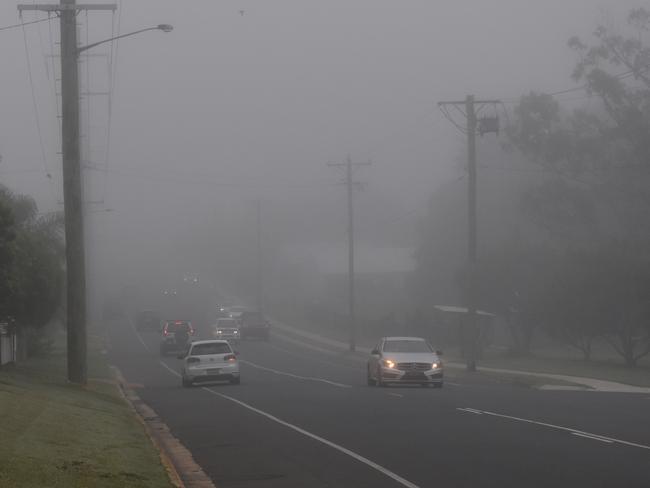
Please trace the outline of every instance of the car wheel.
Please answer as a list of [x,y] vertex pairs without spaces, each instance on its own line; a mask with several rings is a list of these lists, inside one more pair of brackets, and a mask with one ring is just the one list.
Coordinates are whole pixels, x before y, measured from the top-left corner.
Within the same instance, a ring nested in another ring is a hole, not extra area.
[[441,382],[439,383],[435,383],[433,384],[434,388],[443,388],[443,383]]
[[235,385],[239,385],[241,382],[241,378],[239,377],[234,377],[229,380],[230,384]]
[[377,386],[377,384],[376,380],[372,378],[370,373],[370,369],[368,367],[367,372],[367,385],[370,386]]
[[385,387],[386,385],[386,383],[382,380],[381,373],[381,372],[378,368],[376,376],[376,385],[380,387]]
[[185,376],[182,376],[182,385],[184,388],[188,388],[193,386],[193,385],[192,381],[188,380]]

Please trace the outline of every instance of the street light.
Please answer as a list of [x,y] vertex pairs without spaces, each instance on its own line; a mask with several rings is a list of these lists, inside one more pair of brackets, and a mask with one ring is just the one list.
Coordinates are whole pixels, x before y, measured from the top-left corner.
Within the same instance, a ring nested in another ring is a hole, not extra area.
[[84,46],[77,48],[76,52],[78,56],[82,52],[102,44],[123,38],[132,36],[143,32],[155,30],[160,30],[163,32],[168,33],[173,30],[173,26],[169,24],[159,24],[158,26],[145,28],[128,33],[120,35],[100,41]]

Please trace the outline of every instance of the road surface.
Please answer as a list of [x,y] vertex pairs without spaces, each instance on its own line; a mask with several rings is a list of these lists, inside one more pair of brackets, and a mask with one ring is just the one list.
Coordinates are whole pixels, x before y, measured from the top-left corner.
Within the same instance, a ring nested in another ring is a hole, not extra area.
[[155,333],[137,333],[128,319],[107,322],[111,361],[120,368],[128,382],[139,385],[137,392],[144,402],[153,408],[219,488],[242,487],[258,488],[383,487],[645,487],[650,486],[650,399],[648,395],[578,391],[547,391],[451,378],[452,370],[443,389],[404,387],[375,388],[366,386],[364,359],[304,345],[276,333],[269,343],[252,341],[239,344],[243,384],[236,386],[227,384],[182,389],[178,375],[180,361],[173,357],[161,358],[158,352],[159,336]]

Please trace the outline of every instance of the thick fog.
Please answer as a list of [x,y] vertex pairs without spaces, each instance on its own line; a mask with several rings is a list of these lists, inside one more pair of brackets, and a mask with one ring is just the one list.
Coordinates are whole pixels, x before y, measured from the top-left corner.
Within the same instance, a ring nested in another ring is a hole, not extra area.
[[[570,77],[576,59],[566,42],[573,35],[588,38],[599,21],[617,25],[638,2],[578,0],[410,1],[373,0],[213,1],[121,0],[117,13],[81,13],[79,39],[82,44],[162,23],[174,24],[173,33],[152,32],[99,47],[81,61],[80,72],[82,91],[98,93],[82,97],[82,149],[85,162],[86,222],[91,276],[99,289],[137,281],[143,275],[162,284],[186,272],[201,272],[210,278],[233,263],[245,268],[255,260],[256,200],[262,201],[262,232],[269,276],[282,276],[279,266],[345,270],[346,212],[342,168],[328,166],[327,162],[373,161],[356,170],[355,207],[358,263],[361,270],[379,266],[389,270],[408,268],[418,219],[426,212],[428,199],[437,188],[463,177],[464,139],[435,107],[438,101],[463,99],[468,93],[485,98],[514,99],[529,91],[554,91],[575,86]],[[57,21],[0,32],[3,63],[2,115],[0,119],[0,180],[14,191],[35,196],[41,212],[62,210],[58,85]],[[3,2],[0,9],[3,25],[18,22],[16,2]],[[25,13],[25,22],[46,15]],[[37,111],[33,107],[30,71]]]

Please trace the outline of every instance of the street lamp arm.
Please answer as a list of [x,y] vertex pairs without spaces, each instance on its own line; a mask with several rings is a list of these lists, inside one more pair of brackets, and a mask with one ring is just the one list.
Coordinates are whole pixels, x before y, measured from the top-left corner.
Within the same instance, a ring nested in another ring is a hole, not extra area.
[[164,32],[170,32],[173,30],[173,26],[166,24],[161,24],[157,26],[141,29],[136,31],[124,34],[100,41],[84,46],[77,48],[77,55],[87,50],[95,47],[102,44],[117,40],[123,38],[128,37],[144,32],[154,30],[161,30]]

